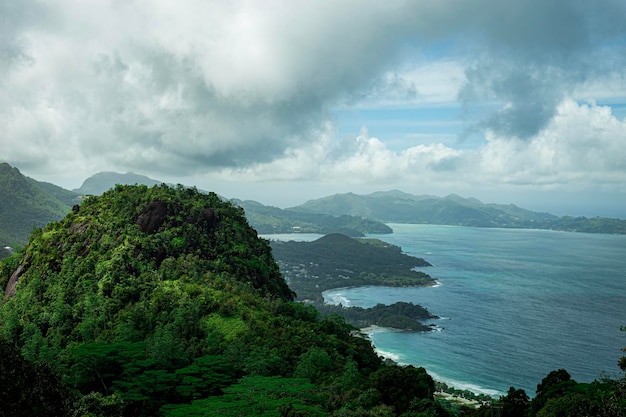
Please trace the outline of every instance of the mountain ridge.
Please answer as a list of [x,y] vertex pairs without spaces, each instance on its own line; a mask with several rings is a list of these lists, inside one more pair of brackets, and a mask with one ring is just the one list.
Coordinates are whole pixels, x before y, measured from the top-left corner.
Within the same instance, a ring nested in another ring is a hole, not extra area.
[[39,182],[22,174],[19,169],[3,162],[0,167],[0,246],[12,246],[24,244],[34,228],[45,226],[49,222],[62,218],[70,209],[73,205],[79,202],[78,195],[55,185],[49,183]]
[[417,196],[393,190],[386,192],[376,192],[371,194],[359,195],[352,193],[339,194],[308,201],[301,205],[289,208],[290,210],[313,213],[324,213],[336,216],[344,214],[367,217],[385,223],[408,223],[503,228],[529,228],[594,233],[626,234],[626,220],[597,217],[590,218],[565,216],[561,217],[546,212],[536,212],[521,208],[514,204],[486,204],[473,197],[467,198],[452,194],[445,197],[427,196]]
[[[252,226],[262,234],[283,233],[340,233],[355,237],[393,231],[384,223],[420,223],[479,227],[530,228],[580,232],[626,234],[626,220],[600,217],[559,217],[550,213],[529,211],[514,204],[484,203],[473,197],[466,198],[455,194],[440,197],[426,194],[414,195],[395,189],[362,195],[350,192],[309,200],[298,206],[283,208],[269,206],[250,200],[230,199],[243,208]],[[159,185],[165,183],[137,173],[100,172],[86,179],[80,188],[70,191],[49,183],[40,182],[22,175],[17,168],[13,169],[9,164],[3,163],[0,170],[0,196],[0,247],[24,244],[33,227],[41,227],[50,221],[60,219],[80,198],[76,191],[83,195],[98,195],[118,184],[128,185],[139,184],[148,186]],[[17,193],[7,188],[9,184],[16,184],[16,175],[24,177]],[[42,210],[41,205],[48,206]]]
[[148,186],[159,185],[163,182],[150,178],[144,175],[133,173],[134,172],[121,173],[109,171],[103,171],[95,174],[86,179],[79,188],[72,190],[73,192],[84,195],[99,195],[114,187],[116,184],[127,185],[139,184]]

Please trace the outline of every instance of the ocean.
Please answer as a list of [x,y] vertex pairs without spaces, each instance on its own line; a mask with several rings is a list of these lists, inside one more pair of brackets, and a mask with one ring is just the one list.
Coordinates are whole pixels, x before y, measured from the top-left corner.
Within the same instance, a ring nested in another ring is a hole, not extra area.
[[[417,288],[362,287],[331,290],[324,293],[325,302],[353,306],[370,307],[378,303],[391,304],[397,301],[406,301],[422,305],[441,318],[428,322],[436,325],[436,332],[410,333],[380,329],[369,335],[378,352],[401,363],[424,367],[436,379],[460,389],[497,396],[504,394],[510,386],[523,389],[532,397],[538,384],[550,371],[565,368],[578,382],[588,382],[608,376],[615,377],[621,374],[617,362],[626,344],[626,331],[620,331],[620,326],[626,326],[626,236],[518,229],[496,229],[431,225],[390,224],[395,233],[372,236],[401,247],[405,253],[426,259],[433,267],[419,268],[439,281],[437,286]],[[316,235],[308,235],[305,240],[313,240]],[[288,240],[290,235],[282,235],[281,240]]]

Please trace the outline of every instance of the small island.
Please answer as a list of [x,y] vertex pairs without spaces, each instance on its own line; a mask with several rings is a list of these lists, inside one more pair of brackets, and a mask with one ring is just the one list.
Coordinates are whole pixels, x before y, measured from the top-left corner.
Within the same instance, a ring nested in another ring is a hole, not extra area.
[[344,317],[348,323],[361,328],[372,325],[410,331],[425,331],[432,330],[432,326],[423,325],[420,320],[435,318],[425,307],[411,303],[400,302],[390,305],[379,304],[371,308],[366,308],[329,305],[324,303],[322,293],[328,290],[347,287],[366,286],[382,286],[401,287],[434,285],[436,281],[425,273],[414,268],[431,266],[427,261],[403,253],[400,247],[376,239],[366,238],[357,240],[341,234],[329,234],[313,242],[279,241],[272,241],[271,246],[281,271],[292,290],[296,292],[298,300],[315,305],[325,315],[338,314]]

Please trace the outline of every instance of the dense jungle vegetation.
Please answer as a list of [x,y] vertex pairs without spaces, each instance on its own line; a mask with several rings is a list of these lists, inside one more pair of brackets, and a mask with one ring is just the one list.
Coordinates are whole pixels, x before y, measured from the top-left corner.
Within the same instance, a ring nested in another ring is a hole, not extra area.
[[366,339],[350,335],[354,329],[337,316],[322,319],[316,309],[293,302],[293,293],[282,278],[269,246],[247,223],[242,209],[211,194],[203,194],[194,189],[169,187],[119,186],[99,197],[90,197],[61,220],[36,231],[24,248],[0,263],[0,286],[8,289],[0,309],[1,386],[0,411],[3,415],[105,416],[282,415],[399,415],[410,410],[440,410],[433,398],[433,379],[421,368],[384,367]]
[[[100,196],[87,199],[61,219],[33,232],[27,245],[0,263],[0,288],[6,288],[0,311],[0,416],[85,416],[108,417],[133,416],[404,416],[448,416],[452,412],[434,397],[435,383],[423,368],[384,365],[365,338],[354,336],[355,329],[337,315],[322,317],[315,308],[294,301],[294,294],[281,275],[268,245],[247,222],[242,209],[211,194],[200,193],[193,188],[158,186],[118,186]],[[503,415],[557,416],[584,410],[589,415],[624,416],[624,378],[579,385],[560,369],[540,383],[534,400],[514,388],[499,402],[480,409],[457,409],[465,415],[490,415],[496,409]]]

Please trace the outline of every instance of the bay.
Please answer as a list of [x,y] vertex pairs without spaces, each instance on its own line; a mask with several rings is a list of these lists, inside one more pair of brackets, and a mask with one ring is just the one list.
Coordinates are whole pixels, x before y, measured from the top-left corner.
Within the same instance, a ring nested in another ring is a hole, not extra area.
[[440,285],[434,287],[416,288],[363,287],[332,290],[324,293],[326,302],[365,307],[404,301],[420,304],[442,318],[433,321],[439,331],[424,333],[411,333],[383,330],[371,333],[370,338],[378,351],[402,363],[425,367],[434,378],[460,388],[496,396],[505,393],[510,386],[523,389],[532,397],[538,383],[552,370],[564,368],[579,382],[590,382],[604,376],[615,377],[621,374],[617,362],[626,343],[626,332],[620,332],[620,325],[626,325],[626,236],[559,232],[542,230],[492,229],[450,226],[391,224],[394,234],[372,236],[401,247],[405,253],[425,259],[434,266],[421,269],[437,279]]

